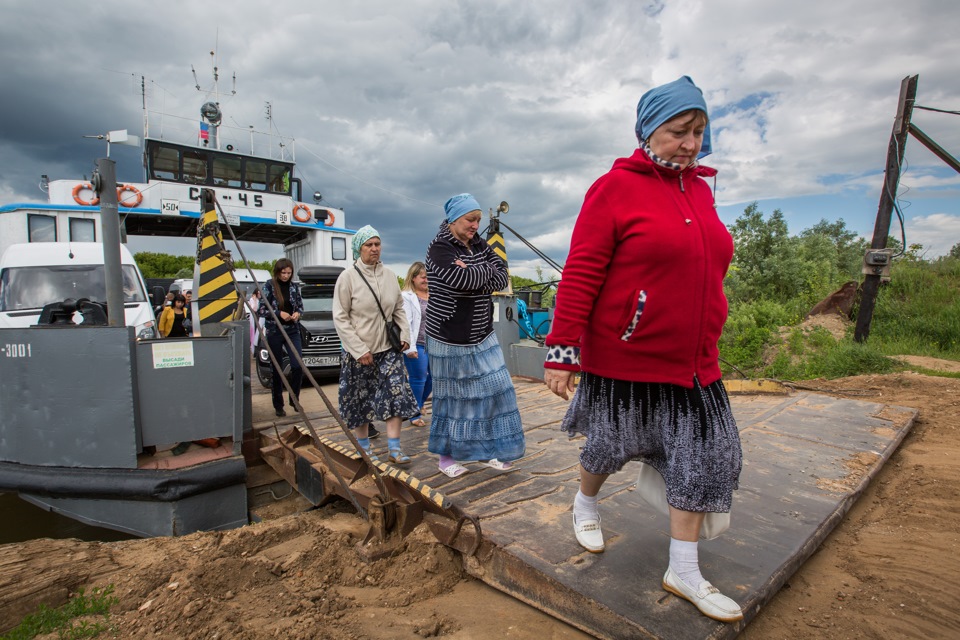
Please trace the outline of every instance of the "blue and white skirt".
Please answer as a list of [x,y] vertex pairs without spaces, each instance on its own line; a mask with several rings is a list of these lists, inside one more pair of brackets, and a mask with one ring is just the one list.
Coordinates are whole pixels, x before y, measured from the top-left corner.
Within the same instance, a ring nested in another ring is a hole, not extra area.
[[496,334],[492,333],[478,345],[455,345],[442,342],[427,336],[427,349],[433,381],[433,408],[428,449],[432,453],[449,456],[457,460],[466,461],[496,459],[510,461],[521,458],[525,451],[525,439],[514,388]]
[[374,365],[362,365],[347,351],[343,349],[339,388],[339,412],[349,428],[353,429],[376,420],[384,421],[392,417],[408,418],[419,413],[419,408],[408,381],[402,353],[391,349],[373,355]]

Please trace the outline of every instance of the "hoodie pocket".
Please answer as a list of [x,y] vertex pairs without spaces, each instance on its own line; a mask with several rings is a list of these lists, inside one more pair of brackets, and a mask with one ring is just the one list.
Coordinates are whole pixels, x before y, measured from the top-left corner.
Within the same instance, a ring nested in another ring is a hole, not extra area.
[[627,325],[622,334],[620,339],[627,342],[633,335],[639,323],[646,304],[647,294],[645,290],[640,290],[635,293],[636,305],[633,307],[634,311],[632,315],[629,319]]

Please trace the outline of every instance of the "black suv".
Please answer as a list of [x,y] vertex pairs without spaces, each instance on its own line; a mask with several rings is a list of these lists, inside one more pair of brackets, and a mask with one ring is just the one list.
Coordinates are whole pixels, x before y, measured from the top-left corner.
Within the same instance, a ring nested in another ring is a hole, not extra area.
[[[339,376],[341,357],[341,342],[335,329],[332,316],[333,294],[336,280],[344,268],[332,266],[308,266],[300,269],[297,276],[300,282],[304,311],[300,321],[302,328],[302,356],[305,364],[316,378],[329,378]],[[257,375],[262,385],[268,388],[272,386],[272,374],[268,350],[261,337],[257,350]],[[285,356],[283,362],[284,371],[289,373],[289,362]]]

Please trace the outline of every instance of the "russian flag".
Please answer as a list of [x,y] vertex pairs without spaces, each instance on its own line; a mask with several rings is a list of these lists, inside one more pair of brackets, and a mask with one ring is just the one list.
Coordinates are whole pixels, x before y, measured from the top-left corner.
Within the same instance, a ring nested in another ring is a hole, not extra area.
[[201,122],[200,125],[199,138],[200,140],[209,141],[209,126],[206,122]]

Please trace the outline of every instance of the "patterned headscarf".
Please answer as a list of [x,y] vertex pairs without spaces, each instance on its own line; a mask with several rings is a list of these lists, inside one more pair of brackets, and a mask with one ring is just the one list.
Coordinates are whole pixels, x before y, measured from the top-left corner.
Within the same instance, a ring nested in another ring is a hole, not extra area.
[[444,208],[447,222],[451,223],[464,215],[476,210],[482,210],[476,199],[470,193],[464,193],[452,197],[445,203]]
[[352,240],[352,249],[354,261],[360,258],[360,247],[370,239],[374,237],[380,237],[379,233],[376,229],[369,225],[367,225],[358,229]]
[[[637,107],[637,119],[635,130],[638,140],[642,143],[646,141],[658,127],[680,113],[693,109],[700,110],[707,114],[707,107],[701,90],[697,87],[689,76],[683,76],[677,80],[654,88],[642,95]],[[698,158],[702,158],[712,153],[709,123],[704,132],[702,145]]]

